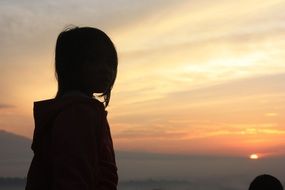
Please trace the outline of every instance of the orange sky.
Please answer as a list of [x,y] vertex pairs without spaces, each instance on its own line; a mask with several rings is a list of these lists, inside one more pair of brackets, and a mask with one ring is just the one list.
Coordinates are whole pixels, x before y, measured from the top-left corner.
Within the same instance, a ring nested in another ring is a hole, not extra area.
[[119,53],[119,72],[108,111],[116,149],[124,150],[193,154],[220,154],[246,156],[252,153],[258,153],[265,156],[285,154],[285,125],[285,67],[284,62],[285,2],[281,0],[262,1],[256,0],[242,0],[236,1],[216,0],[188,1],[156,0],[137,1],[125,0],[120,2],[108,1],[87,1],[83,2],[65,1],[36,2],[30,0],[23,2],[0,2],[1,39],[0,48],[0,128],[32,138],[33,126],[32,110],[33,101],[51,98],[56,94],[56,81],[54,77],[53,62],[55,40],[59,32],[68,24],[96,26],[104,30],[112,37]]

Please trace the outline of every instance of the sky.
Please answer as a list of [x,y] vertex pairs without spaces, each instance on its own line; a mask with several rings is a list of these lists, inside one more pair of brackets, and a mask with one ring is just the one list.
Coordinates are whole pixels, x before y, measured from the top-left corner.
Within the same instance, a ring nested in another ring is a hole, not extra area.
[[223,155],[241,157],[247,157],[254,152],[263,157],[276,157],[285,155],[285,68],[284,61],[285,37],[285,2],[281,0],[262,1],[258,0],[240,0],[236,1],[220,0],[147,0],[141,1],[121,0],[91,1],[61,0],[39,1],[1,0],[0,6],[0,129],[32,138],[34,126],[33,115],[33,102],[54,97],[57,89],[54,73],[54,49],[57,36],[67,25],[90,26],[100,28],[110,36],[117,49],[119,57],[119,66],[117,79],[108,108],[108,117],[112,132],[115,149],[125,151],[137,151],[176,154],[203,155]]

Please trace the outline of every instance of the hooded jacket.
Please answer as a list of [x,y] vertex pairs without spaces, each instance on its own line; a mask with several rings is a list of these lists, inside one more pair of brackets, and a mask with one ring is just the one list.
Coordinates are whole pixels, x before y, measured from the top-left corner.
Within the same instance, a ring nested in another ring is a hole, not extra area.
[[34,154],[27,176],[27,181],[25,190],[116,190],[118,181],[117,170],[112,140],[106,112],[103,104],[97,100],[78,93],[70,93],[58,98],[43,100],[35,102],[33,107],[35,127],[31,148]]

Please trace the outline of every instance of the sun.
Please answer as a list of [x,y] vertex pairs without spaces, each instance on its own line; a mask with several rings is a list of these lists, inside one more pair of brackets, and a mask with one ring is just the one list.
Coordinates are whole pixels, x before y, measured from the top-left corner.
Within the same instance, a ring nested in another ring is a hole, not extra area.
[[248,157],[253,160],[259,159],[259,156],[256,154],[252,154]]

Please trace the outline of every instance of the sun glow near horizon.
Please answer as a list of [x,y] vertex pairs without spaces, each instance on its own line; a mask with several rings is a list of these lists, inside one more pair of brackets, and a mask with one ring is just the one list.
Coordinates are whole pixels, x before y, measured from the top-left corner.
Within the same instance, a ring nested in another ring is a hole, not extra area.
[[258,154],[252,154],[248,157],[251,158],[249,159],[256,160],[260,158]]

